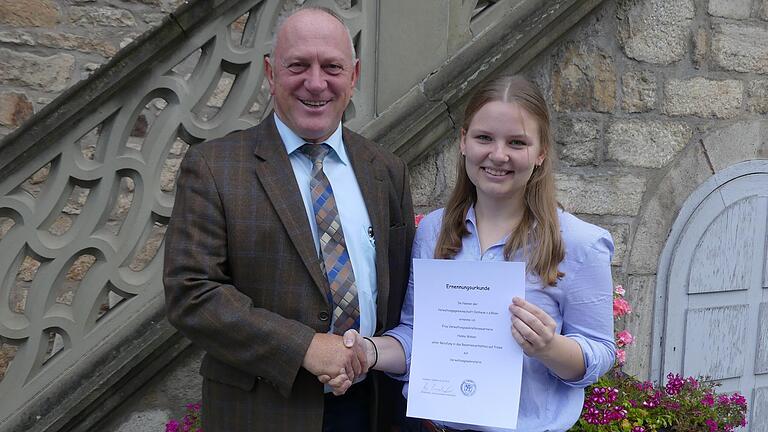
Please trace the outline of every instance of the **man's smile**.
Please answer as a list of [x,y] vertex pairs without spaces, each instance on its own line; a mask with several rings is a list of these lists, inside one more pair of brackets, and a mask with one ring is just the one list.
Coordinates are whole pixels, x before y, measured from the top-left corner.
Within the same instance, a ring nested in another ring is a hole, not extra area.
[[313,100],[299,99],[300,102],[306,106],[314,108],[320,107],[324,106],[330,102],[330,100]]

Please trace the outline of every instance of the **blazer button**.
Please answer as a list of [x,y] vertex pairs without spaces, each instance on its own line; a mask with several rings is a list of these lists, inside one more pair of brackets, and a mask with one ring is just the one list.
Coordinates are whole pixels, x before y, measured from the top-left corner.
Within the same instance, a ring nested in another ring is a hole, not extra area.
[[329,315],[328,312],[324,311],[322,311],[318,314],[318,318],[322,321],[326,321],[329,319]]

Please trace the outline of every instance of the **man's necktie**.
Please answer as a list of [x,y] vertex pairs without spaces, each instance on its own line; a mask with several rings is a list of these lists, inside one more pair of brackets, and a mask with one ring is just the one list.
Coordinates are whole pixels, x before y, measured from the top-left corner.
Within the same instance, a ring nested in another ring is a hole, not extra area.
[[313,163],[312,176],[310,183],[313,208],[316,219],[322,257],[322,266],[330,285],[329,302],[334,305],[334,320],[333,333],[341,335],[348,329],[360,330],[360,312],[356,285],[351,261],[347,249],[340,218],[330,182],[323,171],[323,161],[331,148],[326,144],[307,144],[302,145],[301,150]]

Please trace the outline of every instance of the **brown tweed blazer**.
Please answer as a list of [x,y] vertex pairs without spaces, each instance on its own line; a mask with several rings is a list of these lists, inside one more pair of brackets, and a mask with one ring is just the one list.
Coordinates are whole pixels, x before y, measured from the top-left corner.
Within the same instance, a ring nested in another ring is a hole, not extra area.
[[[328,281],[322,273],[304,207],[285,147],[275,126],[272,114],[264,122],[253,128],[190,147],[181,166],[173,214],[166,233],[164,279],[168,320],[206,353],[200,370],[204,378],[204,431],[321,431],[323,408],[322,385],[300,365],[314,333],[329,331],[331,307],[327,300]],[[397,325],[409,271],[414,222],[407,167],[399,158],[345,128],[342,136],[366,204],[375,237],[377,284],[377,335]],[[397,387],[381,374],[371,374],[377,391],[375,405],[388,411],[395,404]],[[394,416],[379,409],[373,418],[381,428]]]

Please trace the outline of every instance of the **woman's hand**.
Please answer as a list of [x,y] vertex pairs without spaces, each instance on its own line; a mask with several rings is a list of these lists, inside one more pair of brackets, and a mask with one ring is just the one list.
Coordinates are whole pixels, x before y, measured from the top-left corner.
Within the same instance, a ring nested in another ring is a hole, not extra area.
[[509,309],[512,314],[511,318],[512,322],[511,331],[514,338],[522,348],[525,354],[531,357],[545,357],[550,351],[555,340],[556,322],[545,312],[537,306],[518,297],[515,297]]

